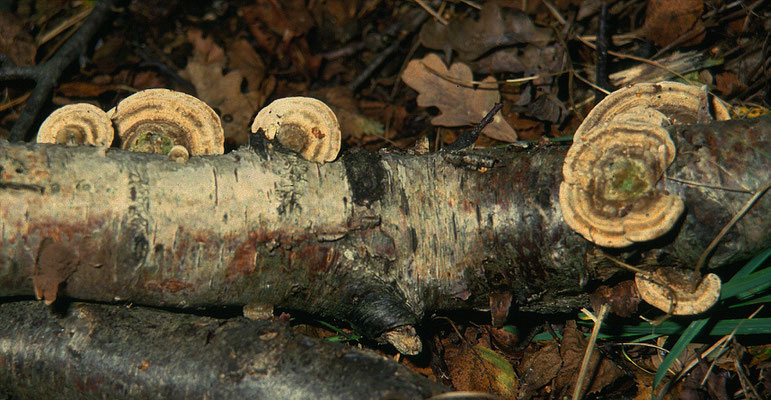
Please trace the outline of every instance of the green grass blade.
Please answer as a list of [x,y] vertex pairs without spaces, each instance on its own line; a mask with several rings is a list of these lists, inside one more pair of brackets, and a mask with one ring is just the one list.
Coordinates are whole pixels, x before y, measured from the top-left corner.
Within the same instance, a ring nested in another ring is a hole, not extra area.
[[763,268],[765,269],[737,278],[736,276],[722,286],[720,300],[724,300],[735,297],[739,299],[745,299],[760,294],[771,286],[771,268]]
[[771,246],[755,256],[741,269],[737,272],[729,282],[735,279],[741,278],[748,275],[753,272],[767,260],[771,254]]
[[664,359],[658,369],[653,382],[653,390],[660,383],[671,365],[681,353],[685,350],[687,345],[697,336],[709,321],[709,318],[706,318],[698,320],[692,321],[677,341],[671,350]]

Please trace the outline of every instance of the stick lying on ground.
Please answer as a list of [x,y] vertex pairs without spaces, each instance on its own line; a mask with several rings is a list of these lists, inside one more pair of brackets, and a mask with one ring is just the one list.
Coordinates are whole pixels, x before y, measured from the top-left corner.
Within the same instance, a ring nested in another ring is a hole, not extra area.
[[72,304],[64,316],[54,315],[43,303],[27,301],[0,304],[0,320],[15,322],[0,324],[0,392],[15,398],[121,398],[210,399],[380,399],[385,398],[422,399],[449,389],[414,373],[409,369],[371,351],[295,334],[285,321],[254,321],[243,318],[224,320],[139,308],[78,303]]

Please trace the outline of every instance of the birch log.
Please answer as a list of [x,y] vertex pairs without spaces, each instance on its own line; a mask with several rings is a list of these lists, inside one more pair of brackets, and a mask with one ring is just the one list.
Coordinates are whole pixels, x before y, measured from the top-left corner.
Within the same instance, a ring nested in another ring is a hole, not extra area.
[[[0,152],[0,297],[37,294],[49,300],[64,295],[79,299],[187,308],[220,305],[280,306],[344,320],[372,338],[399,327],[416,325],[430,310],[466,308],[486,309],[501,296],[513,295],[513,305],[534,311],[562,311],[586,304],[586,296],[579,295],[589,282],[608,276],[601,251],[564,224],[558,201],[562,162],[568,146],[537,146],[527,149],[494,149],[422,155],[352,151],[336,162],[320,165],[271,148],[247,148],[219,156],[192,157],[186,164],[173,163],[162,156],[101,149],[3,143]],[[771,177],[770,118],[672,129],[679,153],[666,175],[704,184],[753,190]],[[666,180],[660,184],[686,201],[686,215],[665,238],[612,253],[621,256],[692,266],[710,241],[752,194]],[[741,260],[771,243],[770,198],[764,195],[719,245],[710,266]]]

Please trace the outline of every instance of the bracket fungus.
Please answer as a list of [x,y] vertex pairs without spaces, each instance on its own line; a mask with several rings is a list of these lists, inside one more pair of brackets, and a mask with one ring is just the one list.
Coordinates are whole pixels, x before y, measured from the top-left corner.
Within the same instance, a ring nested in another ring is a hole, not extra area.
[[661,310],[674,315],[690,315],[699,314],[707,310],[715,304],[719,298],[721,290],[721,282],[718,276],[711,273],[706,275],[696,286],[693,282],[696,276],[693,271],[670,268],[660,268],[650,274],[636,273],[635,282],[642,299],[648,303]]
[[186,163],[189,158],[189,152],[184,146],[180,145],[174,145],[169,151],[167,155],[169,159],[178,163]]
[[288,97],[274,101],[260,111],[255,118],[251,127],[251,133],[257,133],[261,130],[270,141],[276,138],[284,146],[300,154],[303,158],[320,163],[333,161],[337,156],[340,149],[341,139],[340,127],[336,115],[326,104],[316,99],[307,97]]
[[165,89],[149,89],[134,94],[126,98],[107,113],[112,120],[121,141],[121,148],[125,150],[143,152],[166,154],[176,145],[183,146],[190,155],[224,154],[224,134],[220,119],[214,111],[204,102],[190,95]]
[[111,121],[105,112],[96,106],[86,103],[79,103],[64,106],[56,110],[46,118],[39,129],[37,137],[37,143],[57,143],[69,145],[89,145],[103,147],[111,146],[114,136],[114,130]]
[[[709,94],[700,87],[676,82],[663,81],[656,83],[642,83],[623,88],[613,92],[606,97],[592,109],[574,134],[574,140],[580,137],[601,123],[615,119],[619,115],[639,107],[655,109],[670,118],[680,123],[697,123],[699,110],[702,105],[702,99]],[[710,96],[707,100],[715,120],[726,120],[731,119],[729,109],[723,101],[715,97]]]
[[655,239],[669,230],[684,210],[684,203],[679,197],[670,195],[657,189],[657,183],[675,156],[675,147],[666,130],[660,126],[628,121],[603,123],[573,144],[566,157],[563,166],[564,181],[560,185],[559,197],[564,219],[571,228],[589,240],[601,246],[612,247],[622,247],[638,242]]
[[563,181],[560,186],[559,198],[564,219],[572,229],[597,245],[608,247],[625,247],[634,243],[656,239],[670,230],[685,210],[682,199],[657,187],[667,168],[675,160],[676,148],[665,127],[673,121],[684,123],[696,123],[703,104],[710,104],[717,119],[730,119],[726,105],[716,98],[707,103],[707,90],[671,81],[652,84],[639,84],[613,92],[597,105],[584,120],[574,135],[573,142],[563,164]]

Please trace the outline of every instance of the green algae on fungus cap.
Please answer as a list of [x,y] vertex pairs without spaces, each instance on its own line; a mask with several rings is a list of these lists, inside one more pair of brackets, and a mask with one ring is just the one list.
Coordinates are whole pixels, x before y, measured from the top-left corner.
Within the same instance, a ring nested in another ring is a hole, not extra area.
[[114,136],[114,130],[111,121],[105,112],[96,106],[85,103],[77,103],[64,106],[54,111],[41,125],[36,139],[37,143],[55,143],[69,145],[88,145],[106,147],[112,143]]
[[619,118],[619,120],[601,124],[574,141],[565,159],[563,166],[564,181],[560,185],[559,199],[564,219],[571,228],[595,244],[606,247],[624,247],[634,243],[655,239],[670,230],[684,210],[684,202],[677,196],[673,196],[657,187],[666,169],[674,159],[676,151],[675,146],[668,133],[661,125],[638,121],[633,118]]
[[143,152],[166,154],[177,145],[185,147],[192,156],[224,153],[224,133],[219,116],[204,102],[187,94],[166,89],[147,89],[134,94],[124,99],[114,108],[107,112],[112,121],[121,140],[121,148],[125,150]]
[[257,133],[261,131],[270,140],[277,138],[282,145],[298,153],[305,159],[319,163],[334,161],[339,152],[341,143],[341,133],[339,123],[335,114],[326,104],[316,99],[308,97],[289,97],[276,100],[261,110],[255,118],[251,127],[251,133]]

